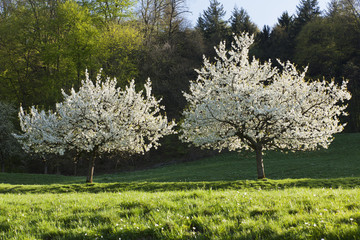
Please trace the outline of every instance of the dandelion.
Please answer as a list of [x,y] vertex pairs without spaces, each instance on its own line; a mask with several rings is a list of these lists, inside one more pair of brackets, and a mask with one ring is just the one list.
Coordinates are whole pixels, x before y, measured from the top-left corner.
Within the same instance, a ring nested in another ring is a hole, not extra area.
[[316,226],[315,222],[313,226],[316,227],[317,225]]
[[350,221],[353,221],[353,218],[350,218]]

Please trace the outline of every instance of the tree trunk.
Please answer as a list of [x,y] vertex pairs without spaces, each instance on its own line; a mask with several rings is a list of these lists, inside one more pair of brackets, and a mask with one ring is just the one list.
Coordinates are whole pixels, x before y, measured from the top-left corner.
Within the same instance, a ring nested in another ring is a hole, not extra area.
[[2,161],[1,166],[1,172],[3,172],[4,174],[5,170],[5,163],[6,162]]
[[44,174],[48,174],[48,167],[46,162],[45,161],[44,168]]
[[262,145],[260,144],[258,145],[257,145],[255,150],[256,152],[257,169],[258,179],[264,179],[265,177],[264,167],[263,160],[262,149]]
[[77,167],[79,159],[79,155],[80,154],[76,153],[73,160],[74,166],[74,176],[77,176]]
[[44,174],[48,174],[48,164],[46,160],[42,161],[44,162]]
[[56,173],[57,175],[61,175],[60,166],[59,162],[58,164],[57,162],[56,169]]
[[0,150],[0,154],[1,166],[1,172],[3,172],[4,174],[5,170],[5,158],[2,152]]
[[77,176],[77,162],[74,162],[74,176]]
[[88,183],[92,183],[93,181],[93,177],[95,164],[96,154],[96,150],[93,150],[92,156],[90,162],[89,160],[89,165],[88,174],[86,182]]

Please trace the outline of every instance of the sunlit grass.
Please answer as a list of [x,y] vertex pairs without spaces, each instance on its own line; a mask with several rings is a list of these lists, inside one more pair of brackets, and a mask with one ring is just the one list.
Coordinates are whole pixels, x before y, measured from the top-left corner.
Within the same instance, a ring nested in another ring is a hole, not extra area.
[[317,239],[360,239],[360,134],[345,134],[336,136],[336,140],[330,149],[313,152],[283,154],[276,152],[270,152],[265,155],[265,164],[268,180],[256,180],[255,160],[250,153],[239,154],[227,153],[198,161],[178,164],[150,170],[95,176],[95,184],[84,184],[85,177],[73,177],[53,175],[15,174],[0,174],[0,239],[123,239]]
[[20,195],[10,194],[2,195],[0,201],[0,239],[7,239],[101,239],[101,235],[105,239],[242,239],[360,239],[360,193],[359,189],[342,190],[338,189],[313,189],[297,188],[285,190],[280,189],[267,191],[261,190],[232,190],[224,191],[202,190],[162,192],[149,193],[133,191],[127,192],[93,194],[89,193],[55,194],[30,194]]
[[266,190],[300,188],[304,187],[309,188],[331,188],[335,189],[339,188],[346,189],[356,188],[360,186],[360,178],[339,178],[335,179],[294,179],[272,180],[250,180],[228,181],[193,182],[130,182],[108,183],[80,184],[67,184],[35,185],[22,185],[0,184],[0,194],[9,193],[14,193],[18,194],[31,193],[39,194],[46,193],[87,193],[116,192],[133,191],[154,192],[175,191],[198,190],[247,190],[257,190],[259,189]]

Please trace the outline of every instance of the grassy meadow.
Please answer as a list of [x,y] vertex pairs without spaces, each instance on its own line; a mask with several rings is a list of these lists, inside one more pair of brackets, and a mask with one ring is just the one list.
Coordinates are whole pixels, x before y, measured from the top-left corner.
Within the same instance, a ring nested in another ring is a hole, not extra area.
[[283,154],[276,152],[267,152],[264,161],[268,180],[256,180],[256,169],[254,156],[250,153],[226,153],[198,161],[182,163],[141,171],[95,176],[93,184],[84,184],[85,177],[73,177],[52,175],[10,174],[0,173],[0,239],[199,239],[360,239],[360,134],[342,134],[337,136],[329,149],[312,152]]

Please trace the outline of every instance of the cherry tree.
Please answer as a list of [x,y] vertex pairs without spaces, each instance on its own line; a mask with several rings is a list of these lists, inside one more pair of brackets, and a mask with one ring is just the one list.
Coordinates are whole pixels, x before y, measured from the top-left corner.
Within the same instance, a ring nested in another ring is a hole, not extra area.
[[65,151],[65,146],[60,135],[61,123],[57,114],[50,111],[46,112],[43,110],[39,110],[33,106],[30,109],[29,114],[26,114],[22,107],[21,107],[18,115],[20,120],[20,125],[23,132],[22,134],[12,134],[18,141],[21,144],[24,151],[38,154],[41,158],[44,163],[44,173],[47,174],[47,161],[45,155],[52,154],[56,154],[63,155]]
[[339,116],[345,115],[346,104],[340,104],[352,97],[347,90],[347,80],[339,86],[332,81],[305,80],[306,69],[302,72],[297,71],[296,67],[290,62],[285,63],[278,61],[281,68],[273,67],[271,61],[261,63],[256,59],[249,60],[249,48],[254,41],[253,37],[243,33],[240,37],[235,36],[230,50],[226,50],[224,41],[216,49],[217,57],[214,64],[204,58],[204,65],[200,70],[196,70],[198,74],[197,80],[190,82],[190,93],[183,93],[189,105],[183,112],[184,120],[182,124],[181,137],[182,141],[206,148],[236,150],[249,149],[255,151],[256,157],[258,179],[265,178],[263,159],[263,151],[279,149],[284,151],[307,150],[314,150],[320,147],[327,148],[333,139],[333,135],[342,131],[345,125],[340,123]]
[[136,92],[134,80],[123,90],[116,87],[117,80],[108,78],[103,81],[99,73],[94,84],[86,71],[86,78],[77,92],[72,88],[69,94],[62,90],[64,100],[56,105],[56,113],[49,113],[41,112],[32,107],[30,113],[26,114],[21,110],[19,114],[22,128],[24,134],[18,137],[27,147],[32,146],[39,152],[52,152],[61,154],[66,150],[74,149],[79,152],[85,151],[91,153],[87,182],[92,183],[96,157],[101,153],[115,151],[133,153],[143,153],[159,146],[159,140],[162,136],[173,133],[174,122],[168,122],[167,117],[160,114],[164,107],[160,105],[160,101],[151,95],[151,81],[147,80],[144,86],[145,91]]
[[19,116],[21,130],[24,132],[21,134],[13,134],[16,139],[22,144],[23,149],[27,152],[32,152],[42,154],[53,153],[63,155],[65,151],[65,147],[62,140],[60,131],[61,127],[61,122],[57,114],[50,111],[46,112],[43,110],[39,110],[33,106],[30,109],[29,113],[25,113],[25,112],[21,106],[18,116]]

